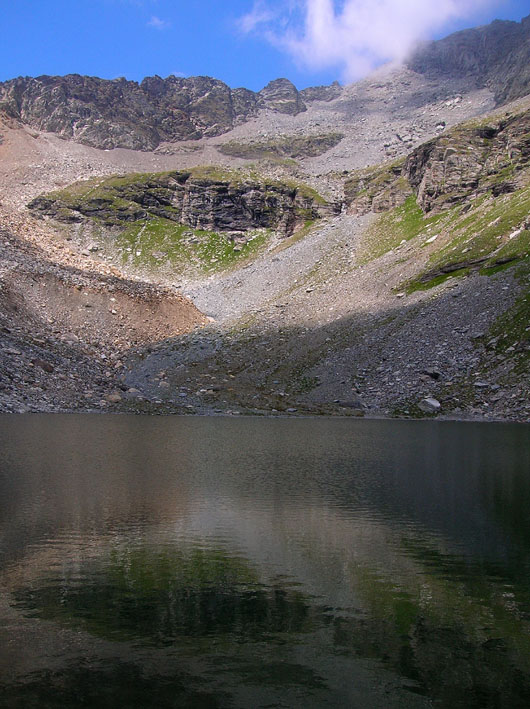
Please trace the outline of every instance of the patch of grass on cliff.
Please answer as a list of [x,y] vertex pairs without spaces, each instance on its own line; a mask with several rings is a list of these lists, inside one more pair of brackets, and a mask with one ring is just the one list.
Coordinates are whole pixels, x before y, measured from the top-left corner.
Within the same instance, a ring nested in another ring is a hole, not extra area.
[[292,158],[303,157],[315,157],[321,155],[339,143],[344,137],[343,133],[333,132],[329,133],[310,136],[283,136],[267,140],[243,142],[231,141],[217,146],[218,151],[225,155],[247,159],[269,159],[277,157],[288,157]]
[[156,173],[129,173],[121,175],[113,175],[103,179],[100,183],[100,188],[112,188],[116,187],[118,188],[130,185],[147,183],[152,181],[156,181],[171,174],[170,172]]
[[412,195],[402,205],[380,215],[376,221],[366,230],[360,250],[358,260],[359,264],[365,264],[379,257],[397,247],[404,241],[409,241],[430,227],[436,226],[444,217],[440,214],[426,217],[417,203],[416,198]]
[[496,251],[494,255],[487,263],[484,269],[480,270],[484,275],[488,275],[501,269],[507,267],[520,260],[527,258],[530,253],[530,231],[525,229],[518,234],[507,241],[501,248]]
[[530,187],[525,187],[513,193],[494,198],[490,195],[483,195],[474,200],[464,215],[459,208],[442,213],[440,237],[445,237],[443,246],[432,253],[425,270],[404,286],[408,292],[437,286],[452,276],[465,276],[475,269],[487,276],[526,257],[530,252],[530,232],[521,226],[530,211]]
[[121,252],[122,265],[130,265],[136,268],[146,268],[152,270],[157,270],[168,267],[177,274],[191,269],[201,272],[212,272],[228,268],[255,255],[268,240],[270,233],[266,230],[257,230],[249,234],[246,241],[238,243],[221,233],[203,230],[195,230],[163,218],[156,218],[133,223],[115,239],[116,248]]
[[455,237],[443,248],[431,257],[430,264],[434,267],[441,267],[465,261],[472,261],[486,258],[504,247],[505,239],[509,239],[510,234],[518,227],[530,212],[530,188],[525,188],[514,193],[499,197],[490,202],[480,199],[473,204],[473,214],[463,219],[455,221],[452,226],[452,231],[456,233]]
[[91,178],[91,179],[79,181],[59,190],[55,190],[45,194],[42,196],[52,199],[66,199],[70,197],[74,197],[80,195],[84,195],[98,188],[102,182],[102,178]]
[[[277,192],[284,192],[290,190],[297,193],[298,198],[322,206],[327,204],[325,198],[309,185],[293,179],[273,180],[264,177],[257,170],[230,170],[215,166],[200,166],[187,170],[153,173],[135,173],[92,179],[75,183],[64,189],[44,195],[44,197],[55,202],[58,209],[86,213],[87,209],[95,207],[94,200],[104,200],[106,209],[120,211],[125,214],[130,209],[142,208],[147,212],[156,210],[134,198],[138,192],[135,187],[148,189],[151,195],[163,197],[163,209],[167,212],[173,212],[178,216],[178,210],[170,205],[172,191],[168,189],[168,182],[174,179],[183,183],[188,179],[201,181],[226,183],[235,186],[254,183],[261,189],[275,197]],[[309,218],[313,215],[304,213],[312,210],[309,203],[307,209],[303,204],[297,207],[300,218]],[[131,221],[130,218],[121,219],[117,213],[114,223]],[[97,213],[90,218],[97,219]]]

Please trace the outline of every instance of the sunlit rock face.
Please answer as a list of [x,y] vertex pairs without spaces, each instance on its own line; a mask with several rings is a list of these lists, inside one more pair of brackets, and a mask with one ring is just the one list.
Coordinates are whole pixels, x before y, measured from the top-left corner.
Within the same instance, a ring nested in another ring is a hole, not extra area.
[[140,84],[123,79],[109,80],[77,75],[68,75],[63,77],[42,76],[37,78],[21,77],[0,84],[0,106],[11,116],[34,128],[55,133],[63,138],[73,140],[97,148],[110,149],[119,147],[137,150],[153,150],[163,141],[171,142],[220,135],[255,116],[259,108],[295,115],[307,109],[295,86],[285,78],[270,82],[259,94],[243,88],[233,90],[222,81],[208,77],[179,78],[174,76],[163,79],[157,76],[145,78]]
[[97,219],[107,227],[122,227],[128,223],[158,217],[195,228],[225,231],[244,231],[257,228],[271,228],[287,236],[306,221],[332,214],[341,207],[326,202],[313,190],[305,185],[261,179],[247,179],[234,172],[207,168],[199,170],[179,171],[146,176],[133,175],[100,182],[96,196],[91,184],[37,198],[29,206],[35,213],[68,223]]

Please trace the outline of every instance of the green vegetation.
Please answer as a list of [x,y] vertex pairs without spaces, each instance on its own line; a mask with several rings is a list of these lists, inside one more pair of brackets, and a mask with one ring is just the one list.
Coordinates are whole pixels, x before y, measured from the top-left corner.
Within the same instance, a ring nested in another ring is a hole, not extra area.
[[[440,213],[430,223],[431,229],[424,234],[437,239],[443,245],[433,252],[424,271],[405,285],[407,291],[412,292],[419,289],[427,289],[438,285],[452,276],[464,276],[477,269],[484,275],[490,275],[527,257],[530,252],[530,232],[524,225],[530,210],[530,186],[511,193],[494,198],[490,195],[482,195],[471,202],[466,209],[455,207]],[[415,228],[411,228],[410,235],[415,236],[417,232]]]
[[491,266],[498,260],[500,249],[504,249],[504,256],[508,253],[512,253],[514,259],[525,255],[524,247],[529,241],[517,235],[515,242],[510,237],[530,212],[530,188],[527,187],[512,194],[502,196],[495,199],[480,197],[472,203],[471,213],[459,219],[455,219],[451,225],[452,239],[430,259],[430,264],[435,268],[446,268],[462,262],[488,261]]
[[131,549],[114,549],[98,558],[81,560],[83,582],[24,587],[15,592],[16,604],[32,617],[61,621],[69,626],[82,628],[97,636],[113,640],[134,640],[157,646],[171,645],[178,638],[206,638],[228,634],[241,638],[260,638],[269,633],[294,633],[312,630],[311,611],[306,599],[300,592],[282,589],[278,592],[261,584],[255,568],[244,558],[216,548],[174,547],[158,550],[147,547]]
[[[409,196],[403,204],[384,213],[366,230],[359,250],[358,263],[365,264],[400,246],[404,242],[418,237],[423,248],[434,244],[426,268],[412,280],[399,286],[399,290],[405,289],[409,293],[434,287],[451,277],[464,276],[475,270],[481,269],[481,273],[488,275],[526,258],[530,252],[530,232],[526,220],[530,211],[530,185],[513,192],[493,197],[492,193],[480,195],[466,205],[458,205],[434,214],[425,215],[418,205],[415,196]],[[380,174],[380,178],[384,183],[384,174]]]
[[524,258],[530,254],[530,230],[524,229],[518,234],[505,243],[504,243],[502,247],[496,251],[494,257],[490,258],[490,263],[503,264],[509,263]]
[[327,202],[316,190],[295,180],[270,180],[250,170],[227,170],[217,167],[204,166],[187,170],[159,173],[140,173],[88,180],[35,199],[28,207],[65,224],[77,223],[75,234],[82,244],[95,241],[102,255],[114,262],[117,252],[122,264],[136,269],[153,271],[170,268],[173,273],[218,271],[256,256],[265,245],[273,230],[303,224],[301,238],[305,235],[313,221],[319,217],[318,207],[327,207]]
[[426,217],[418,205],[415,197],[411,194],[402,205],[382,214],[365,232],[359,252],[359,264],[365,264],[377,258],[400,245],[403,241],[407,241],[414,238],[423,232],[436,226],[442,219],[442,215],[437,215]]
[[258,253],[270,238],[270,230],[255,230],[247,234],[244,241],[238,243],[224,234],[212,231],[193,230],[162,217],[133,223],[114,239],[114,244],[120,253],[122,264],[137,268],[158,269],[162,266],[170,266],[172,272],[179,273],[190,269],[205,272],[212,272],[228,268],[238,262],[242,262]]
[[248,159],[272,159],[278,157],[296,158],[301,157],[315,157],[321,155],[331,148],[337,145],[344,137],[343,133],[332,132],[328,133],[309,136],[283,136],[269,140],[243,142],[231,141],[217,146],[218,151],[225,155]]
[[304,226],[296,231],[293,235],[284,239],[278,244],[274,247],[273,252],[279,252],[289,248],[298,242],[302,240],[308,236],[312,231],[317,221],[313,219],[309,219],[305,221]]

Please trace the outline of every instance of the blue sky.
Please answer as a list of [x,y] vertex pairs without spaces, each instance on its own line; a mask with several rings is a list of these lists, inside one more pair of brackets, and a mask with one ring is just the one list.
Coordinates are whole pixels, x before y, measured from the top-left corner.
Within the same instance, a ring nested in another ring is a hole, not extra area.
[[[347,59],[334,47],[324,46],[316,33],[304,26],[307,6],[328,7],[327,24],[320,24],[332,44],[341,37],[352,37],[350,27],[364,27],[355,14],[357,6],[367,5],[367,0],[261,0],[58,0],[0,0],[0,80],[26,75],[79,73],[109,78],[121,76],[136,80],[152,74],[208,75],[221,79],[233,87],[242,85],[257,91],[273,78],[287,76],[299,87],[352,78],[364,71],[360,56],[368,67],[381,60],[387,30],[383,16],[365,25],[378,37],[364,46],[362,32],[358,52],[353,38]],[[530,0],[400,0],[371,0],[372,6],[379,3],[389,23],[392,16],[387,7],[401,10],[405,6],[431,9],[417,27],[417,33],[425,37],[439,37],[457,29],[486,23],[495,18],[519,20],[530,13]],[[467,2],[470,6],[456,18],[449,9]],[[449,8],[445,16],[432,17],[443,4]],[[329,7],[335,11],[329,18]]]

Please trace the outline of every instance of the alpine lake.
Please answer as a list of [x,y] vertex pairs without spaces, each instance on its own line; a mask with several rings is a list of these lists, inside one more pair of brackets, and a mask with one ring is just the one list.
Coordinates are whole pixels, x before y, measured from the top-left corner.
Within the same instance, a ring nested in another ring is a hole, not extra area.
[[0,415],[0,705],[1,709],[138,708],[404,708],[448,707],[511,709],[530,706],[530,429],[529,425],[425,421],[80,415]]

